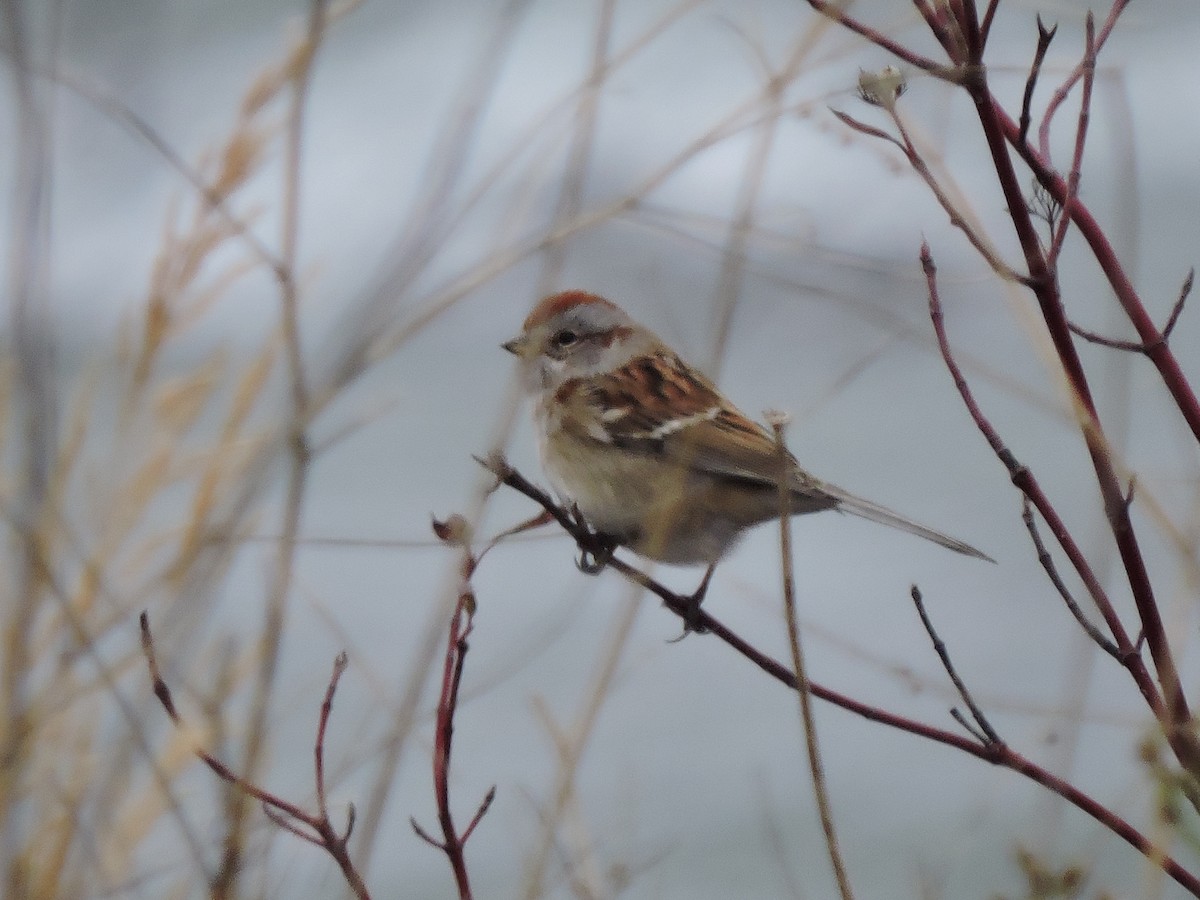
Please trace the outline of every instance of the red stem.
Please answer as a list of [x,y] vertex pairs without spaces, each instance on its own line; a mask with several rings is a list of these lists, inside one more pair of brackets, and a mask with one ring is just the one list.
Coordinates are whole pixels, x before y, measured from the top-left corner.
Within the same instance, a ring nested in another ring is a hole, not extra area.
[[922,243],[920,255],[921,265],[926,276],[931,320],[941,355],[968,412],[997,457],[1005,466],[1013,483],[1039,511],[1088,590],[1115,640],[1120,658],[1131,673],[1151,708],[1160,719],[1165,721],[1161,700],[1151,678],[1100,582],[1070,532],[1031,471],[1018,461],[979,406],[951,350],[945,329],[944,316],[937,285],[936,267],[927,243]]
[[455,827],[450,807],[449,792],[449,770],[457,696],[462,674],[470,622],[463,628],[463,621],[467,614],[465,607],[469,594],[465,589],[460,596],[450,622],[443,671],[442,688],[436,715],[436,733],[433,757],[433,774],[439,821],[443,836],[442,848],[451,864],[461,900],[471,900],[472,896],[465,859],[464,844]]
[[[345,834],[339,834],[328,817],[322,800],[319,814],[311,814],[239,775],[203,748],[197,747],[194,752],[219,778],[260,802],[268,818],[298,837],[325,849],[338,865],[353,893],[360,900],[370,900],[369,890],[348,853],[349,825]],[[183,728],[184,723],[174,704],[170,689],[162,677],[158,665],[147,613],[143,611],[140,616],[141,641],[155,695],[176,727]],[[346,665],[345,654],[340,654],[335,664],[322,707],[316,744],[318,795],[323,795],[323,749],[325,730],[337,684]],[[315,834],[306,833],[299,825],[312,829]]]
[[[986,71],[981,66],[964,85],[973,99],[1007,205],[1030,272],[1030,286],[1037,299],[1050,336],[1082,415],[1081,428],[1093,465],[1104,506],[1142,624],[1142,628],[1164,694],[1169,720],[1166,735],[1181,763],[1193,773],[1200,773],[1200,750],[1191,732],[1191,715],[1139,545],[1090,390],[1063,308],[1055,271],[1047,265],[1008,150],[1007,125],[1012,120],[998,115],[999,106],[986,84]],[[1072,203],[1066,212],[1074,215],[1080,204]],[[1069,198],[1069,187],[1063,184],[1063,199]]]
[[[1200,442],[1200,402],[1163,334],[1150,316],[1103,229],[1083,202],[1077,198],[1064,213],[1069,215],[1088,245],[1145,348],[1144,352],[1150,358],[1197,441]],[[1019,127],[991,97],[992,113],[1004,136],[1029,167],[1038,181],[1060,204],[1064,204],[1069,193],[1067,182],[1026,142],[1020,141]]]
[[844,3],[824,0],[806,0],[809,6],[815,11],[895,55],[898,59],[935,76],[956,84],[960,80],[957,68],[943,65],[929,58],[916,53],[877,30],[844,12]]
[[[873,707],[810,681],[809,688],[813,695],[869,720],[955,748],[985,761],[1012,769],[1053,791],[1125,840],[1196,897],[1200,897],[1200,880],[1118,815],[1067,782],[1032,762],[1002,743],[980,743],[970,738]],[[669,609],[681,618],[710,632],[772,677],[795,690],[798,686],[793,672],[740,637],[702,609],[696,611],[690,597],[679,596],[618,557],[610,557],[607,564],[660,598]],[[501,481],[538,503],[575,539],[582,550],[593,555],[603,554],[612,548],[598,545],[597,538],[556,504],[548,495],[501,459],[493,458],[485,463]]]

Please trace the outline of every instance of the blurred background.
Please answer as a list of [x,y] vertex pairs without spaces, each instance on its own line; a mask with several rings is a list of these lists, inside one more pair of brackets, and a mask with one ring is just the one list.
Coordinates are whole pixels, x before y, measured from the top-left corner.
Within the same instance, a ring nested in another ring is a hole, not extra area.
[[[971,422],[936,349],[918,249],[931,244],[951,342],[982,405],[1018,457],[1033,468],[1133,622],[1088,460],[1029,294],[997,280],[893,146],[847,129],[831,110],[889,129],[887,115],[857,97],[858,74],[894,60],[796,2],[364,2],[327,25],[297,107],[287,78],[303,65],[308,9],[298,2],[9,2],[5,5],[0,198],[6,217],[5,510],[17,526],[49,496],[54,515],[34,522],[53,571],[34,576],[20,526],[12,531],[4,693],[10,729],[27,734],[25,773],[4,794],[5,858],[59,846],[50,896],[203,897],[226,835],[222,790],[186,749],[197,738],[237,768],[255,740],[258,783],[311,808],[313,728],[335,654],[350,654],[326,738],[332,811],[359,810],[353,851],[375,896],[454,897],[446,858],[412,834],[409,817],[433,829],[432,718],[461,553],[432,539],[430,516],[467,515],[481,541],[537,511],[472,460],[498,447],[533,481],[543,481],[511,358],[500,349],[540,295],[576,287],[609,296],[713,376],[745,412],[787,411],[790,448],[812,473],[979,546],[998,561],[993,567],[863,521],[826,513],[793,522],[799,607],[811,679],[864,701],[953,731],[956,697],[907,596],[916,583],[962,675],[1006,742],[1107,804],[1194,867],[1197,847],[1160,821],[1155,780],[1139,754],[1153,723],[1130,678],[1083,635],[1038,566],[1009,478]],[[583,575],[570,540],[550,528],[496,546],[473,577],[479,603],[457,712],[451,798],[461,824],[493,783],[497,799],[466,848],[477,897],[831,897],[835,893],[809,781],[796,697],[709,636],[676,637],[678,619],[613,572]],[[818,703],[817,720],[834,814],[857,897],[1028,897],[1027,868],[1081,869],[1086,897],[1176,897],[1184,894],[1120,839],[1037,785],[966,755]],[[1133,4],[1100,57],[1081,189],[1158,322],[1164,322],[1197,255],[1198,153],[1194,4]],[[1110,436],[1137,483],[1136,518],[1188,688],[1197,684],[1195,581],[1198,488],[1195,447],[1143,357],[1082,344]],[[1012,266],[1021,258],[970,102],[946,84],[912,71],[899,110],[933,167]],[[1038,112],[1083,53],[1083,3],[1001,3],[989,49],[993,88],[1016,115],[1041,18],[1059,26],[1034,103]],[[777,529],[762,526],[717,571],[705,608],[763,650],[786,660]],[[333,897],[346,891],[330,859],[249,810],[239,896]],[[1108,336],[1134,335],[1074,231],[1064,250],[1063,295],[1073,321]],[[148,609],[166,679],[192,729],[174,733],[148,688],[135,619]],[[894,38],[941,59],[912,7],[865,1],[852,10]],[[1078,107],[1075,95],[1055,118],[1054,161],[1068,167]],[[1200,325],[1185,309],[1172,346],[1195,377]],[[307,397],[308,458],[289,449],[298,383]],[[690,592],[700,571],[658,567],[666,584]]]

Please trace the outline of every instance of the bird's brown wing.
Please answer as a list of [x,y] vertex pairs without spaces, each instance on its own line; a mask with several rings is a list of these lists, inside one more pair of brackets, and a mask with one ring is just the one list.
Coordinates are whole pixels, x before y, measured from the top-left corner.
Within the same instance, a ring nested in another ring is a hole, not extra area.
[[569,383],[572,401],[585,404],[587,428],[579,427],[580,433],[632,452],[654,454],[676,462],[684,470],[765,488],[777,487],[781,463],[791,484],[794,513],[834,508],[920,536],[967,556],[992,559],[972,546],[827,483],[805,472],[790,454],[782,457],[771,435],[726,401],[711,382],[684,364],[676,355],[665,349],[652,356],[640,358],[612,372]]
[[[770,434],[726,401],[711,382],[665,349],[654,355],[638,359],[610,373],[586,379],[585,400],[594,413],[588,418],[601,421],[609,442],[624,449],[663,456],[688,469],[717,477],[776,486],[782,458]],[[783,464],[794,491],[821,495],[821,482],[804,472],[789,454]]]

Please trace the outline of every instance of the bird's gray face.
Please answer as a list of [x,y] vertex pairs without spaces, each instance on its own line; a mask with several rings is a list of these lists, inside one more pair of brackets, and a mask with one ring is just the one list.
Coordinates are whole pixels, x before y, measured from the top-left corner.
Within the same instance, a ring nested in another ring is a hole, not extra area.
[[637,327],[622,311],[614,307],[595,304],[581,304],[562,311],[543,321],[527,322],[523,333],[501,346],[521,359],[522,375],[526,388],[531,391],[553,390],[568,380],[613,370],[627,361],[644,341],[638,339],[647,332]]

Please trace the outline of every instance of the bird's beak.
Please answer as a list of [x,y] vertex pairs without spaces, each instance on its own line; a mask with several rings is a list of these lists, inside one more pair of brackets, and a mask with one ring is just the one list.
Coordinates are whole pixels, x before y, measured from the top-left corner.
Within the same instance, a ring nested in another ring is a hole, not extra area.
[[502,344],[502,348],[511,353],[519,357],[525,357],[526,351],[528,344],[527,339],[522,335]]

